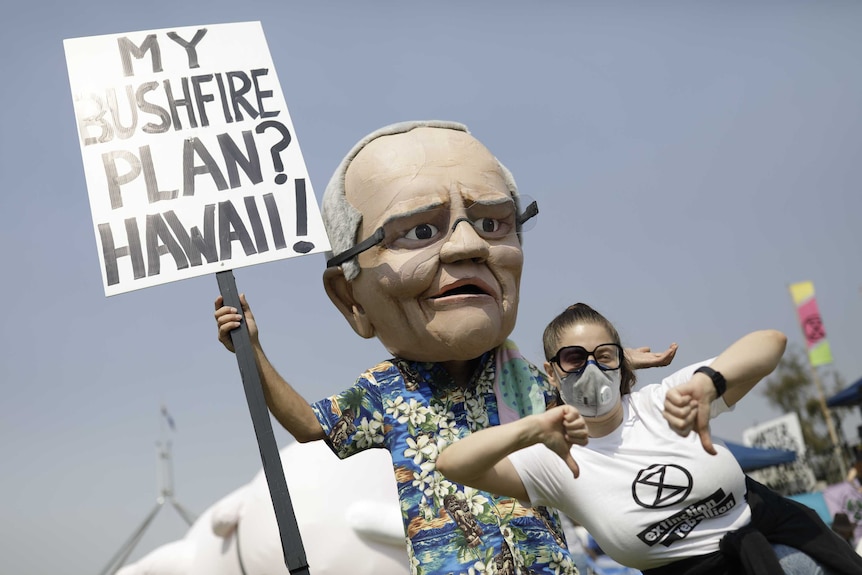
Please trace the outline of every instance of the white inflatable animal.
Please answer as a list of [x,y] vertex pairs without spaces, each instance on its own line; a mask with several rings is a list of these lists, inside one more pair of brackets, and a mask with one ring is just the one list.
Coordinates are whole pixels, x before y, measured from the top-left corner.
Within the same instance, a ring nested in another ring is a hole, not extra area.
[[[337,459],[322,441],[304,444],[292,443],[280,451],[288,488],[305,550],[311,575],[409,575],[401,514],[389,454],[384,450],[370,450],[345,460]],[[205,511],[182,539],[159,547],[136,562],[120,569],[116,575],[287,575],[276,521],[265,477],[261,469],[252,481],[221,499]]]

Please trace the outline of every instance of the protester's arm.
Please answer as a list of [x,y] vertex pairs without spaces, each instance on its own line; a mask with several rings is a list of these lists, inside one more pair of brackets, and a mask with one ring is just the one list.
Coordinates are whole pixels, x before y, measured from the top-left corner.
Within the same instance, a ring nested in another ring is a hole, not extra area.
[[663,367],[669,365],[672,361],[678,348],[677,343],[672,343],[667,350],[660,352],[651,352],[650,347],[628,348],[624,350],[632,369],[639,369],[655,367]]
[[451,480],[486,491],[527,501],[529,497],[519,475],[507,456],[515,451],[542,442],[564,460],[575,476],[579,473],[578,467],[571,454],[570,447],[574,444],[585,445],[587,441],[587,428],[583,419],[575,407],[564,405],[540,414],[529,416],[508,424],[488,428],[474,433],[450,445],[440,453],[436,462],[436,469]]
[[[726,382],[726,390],[722,397],[728,406],[732,406],[743,398],[760,380],[774,370],[783,354],[786,346],[786,336],[777,330],[764,330],[751,333],[739,339],[724,351],[709,366],[721,374]],[[709,431],[710,404],[719,397],[711,377],[703,373],[695,373],[689,381],[668,390],[665,400],[664,416],[673,430],[680,435],[686,436],[693,431],[697,432],[706,451],[715,455]]]
[[[268,360],[260,344],[256,322],[244,295],[240,294],[240,299],[244,316],[246,321],[252,348],[259,373],[267,405],[278,422],[299,442],[306,442],[325,438],[325,434],[310,405],[285,381]],[[242,317],[234,307],[225,306],[221,295],[215,301],[215,316],[218,327],[218,338],[227,349],[234,353],[230,332],[240,326]]]

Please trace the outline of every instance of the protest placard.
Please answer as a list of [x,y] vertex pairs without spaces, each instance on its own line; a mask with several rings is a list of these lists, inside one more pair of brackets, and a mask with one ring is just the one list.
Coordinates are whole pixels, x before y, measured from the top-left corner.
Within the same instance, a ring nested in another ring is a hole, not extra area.
[[[330,249],[307,171],[260,23],[250,22],[154,30],[64,40],[68,71],[105,293],[109,296],[200,275],[215,273],[226,306],[241,307],[232,269]],[[308,575],[308,565],[288,492],[245,322],[231,333],[279,529],[286,565],[292,574]],[[104,572],[114,572],[114,558]]]
[[69,39],[63,41],[105,293],[109,296],[190,277],[327,250],[329,246],[300,147],[259,21],[166,29]]
[[795,461],[751,472],[752,477],[784,495],[789,495],[808,492],[814,489],[816,482],[814,474],[806,461],[806,448],[798,415],[792,412],[758,425],[743,430],[743,443],[749,447],[772,448],[782,449],[796,452],[797,456]]

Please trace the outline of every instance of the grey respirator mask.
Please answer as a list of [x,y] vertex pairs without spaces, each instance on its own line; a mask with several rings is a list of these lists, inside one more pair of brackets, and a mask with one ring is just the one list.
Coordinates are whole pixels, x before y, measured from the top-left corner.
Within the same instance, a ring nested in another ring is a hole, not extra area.
[[564,402],[577,408],[583,417],[599,417],[610,412],[621,396],[620,389],[621,375],[619,369],[603,371],[594,361],[589,361],[581,372],[565,374],[560,383],[560,393]]

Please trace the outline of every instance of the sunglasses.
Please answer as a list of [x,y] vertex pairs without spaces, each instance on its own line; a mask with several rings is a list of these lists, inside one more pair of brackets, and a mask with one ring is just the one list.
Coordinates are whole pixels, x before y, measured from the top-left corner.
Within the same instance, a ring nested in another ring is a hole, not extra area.
[[550,360],[551,363],[556,363],[565,374],[580,373],[585,369],[588,362],[588,358],[592,356],[599,368],[605,371],[619,369],[623,355],[623,349],[620,345],[613,343],[606,343],[598,346],[590,352],[581,346],[568,346],[560,348]]

